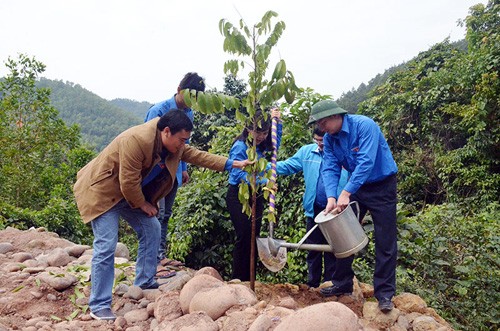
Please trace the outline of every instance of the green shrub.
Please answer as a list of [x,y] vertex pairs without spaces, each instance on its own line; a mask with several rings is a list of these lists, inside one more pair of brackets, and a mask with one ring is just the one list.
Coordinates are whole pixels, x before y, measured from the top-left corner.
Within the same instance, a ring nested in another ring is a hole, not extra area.
[[442,315],[458,327],[473,330],[490,330],[498,327],[499,319],[498,302],[500,302],[500,262],[499,255],[500,239],[498,231],[498,221],[500,213],[499,203],[491,203],[479,211],[471,205],[446,204],[435,206],[429,206],[415,216],[402,219],[399,225],[400,242],[399,249],[398,289],[408,291],[422,296],[430,306],[439,310]]

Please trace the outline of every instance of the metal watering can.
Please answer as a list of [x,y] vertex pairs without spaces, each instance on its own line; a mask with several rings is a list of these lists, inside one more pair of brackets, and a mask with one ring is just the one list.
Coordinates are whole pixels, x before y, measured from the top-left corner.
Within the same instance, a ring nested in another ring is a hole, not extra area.
[[[286,263],[287,248],[321,251],[334,253],[337,258],[345,258],[358,252],[368,244],[368,239],[359,221],[359,205],[357,201],[353,201],[341,212],[336,214],[332,213],[327,214],[321,213],[316,216],[315,221],[316,225],[308,231],[304,237],[297,243],[287,243],[285,240],[275,239],[271,236],[267,238],[257,238],[257,245],[259,256],[263,264],[271,271],[276,272],[282,269]],[[318,226],[323,234],[329,245],[313,244],[303,244],[309,236]],[[354,212],[351,205],[356,203],[357,211],[357,216]]]

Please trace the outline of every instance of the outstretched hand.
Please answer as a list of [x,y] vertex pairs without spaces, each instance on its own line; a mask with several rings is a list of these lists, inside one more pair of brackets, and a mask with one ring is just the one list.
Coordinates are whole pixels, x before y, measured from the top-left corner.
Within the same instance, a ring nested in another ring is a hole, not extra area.
[[247,159],[248,160],[234,160],[233,163],[232,167],[242,169],[248,165],[250,165],[254,163],[256,161],[251,161]]

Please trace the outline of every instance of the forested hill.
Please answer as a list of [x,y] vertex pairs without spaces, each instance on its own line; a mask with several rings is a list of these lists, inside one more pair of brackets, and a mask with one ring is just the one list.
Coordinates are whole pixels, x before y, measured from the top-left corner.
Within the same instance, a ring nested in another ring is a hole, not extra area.
[[[76,123],[80,126],[83,140],[98,151],[105,147],[113,138],[126,129],[142,122],[147,111],[152,104],[123,98],[119,98],[108,101],[77,84],[60,80],[53,80],[41,78],[38,83],[39,87],[51,88],[51,102],[58,110],[62,119],[69,125]],[[357,112],[359,104],[368,99],[370,91],[379,85],[384,84],[392,74],[405,68],[408,63],[403,63],[388,69],[372,78],[367,84],[363,83],[358,87],[342,94],[338,100],[339,104],[351,113]],[[465,51],[467,47],[465,40],[450,44],[454,48]]]
[[61,118],[69,125],[77,123],[80,127],[83,140],[90,145],[97,151],[101,150],[115,137],[121,132],[130,127],[139,124],[143,122],[143,117],[150,105],[144,102],[141,103],[136,101],[121,99],[110,101],[106,100],[77,84],[55,80],[51,80],[41,77],[37,84],[38,87],[49,88],[51,91],[51,100],[52,104],[59,112]]
[[142,120],[143,120],[145,116],[147,111],[152,105],[151,103],[145,101],[141,102],[140,102],[133,100],[121,98],[117,98],[110,101],[110,103],[122,109],[129,111],[129,112]]
[[[352,88],[350,91],[342,93],[342,94],[337,101],[341,107],[347,110],[351,113],[357,112],[359,104],[368,99],[370,91],[371,91],[377,86],[382,84],[386,82],[389,77],[396,72],[403,70],[406,68],[408,62],[404,62],[404,63],[397,65],[385,70],[382,74],[378,74],[367,83],[361,83],[357,89]],[[450,43],[450,47],[464,52],[467,50],[467,41],[465,39]]]

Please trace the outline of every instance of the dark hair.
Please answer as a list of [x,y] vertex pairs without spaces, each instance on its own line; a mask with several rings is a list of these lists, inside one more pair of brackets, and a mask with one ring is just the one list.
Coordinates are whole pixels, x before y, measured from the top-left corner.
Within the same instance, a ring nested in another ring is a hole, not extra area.
[[205,84],[204,79],[195,72],[188,72],[183,78],[179,84],[179,86],[180,90],[189,89],[193,89],[197,91],[202,91],[202,93],[205,89]]
[[193,130],[193,124],[187,115],[182,110],[172,109],[160,117],[160,119],[157,124],[157,130],[164,131],[165,127],[169,127],[171,133],[174,134],[182,130],[191,131]]
[[325,132],[321,130],[318,126],[315,126],[313,131],[313,135],[317,135],[321,137],[323,137],[325,134]]
[[[272,142],[272,137],[271,133],[272,125],[271,118],[270,114],[267,114],[267,119],[264,119],[264,115],[260,109],[255,112],[254,118],[254,122],[259,123],[260,127],[258,126],[256,130],[258,132],[268,132],[267,138],[256,147],[264,151],[270,151],[273,149]],[[235,141],[239,140],[246,141],[249,135],[249,130],[253,130],[253,128],[248,126],[243,129],[241,134],[235,139]]]

